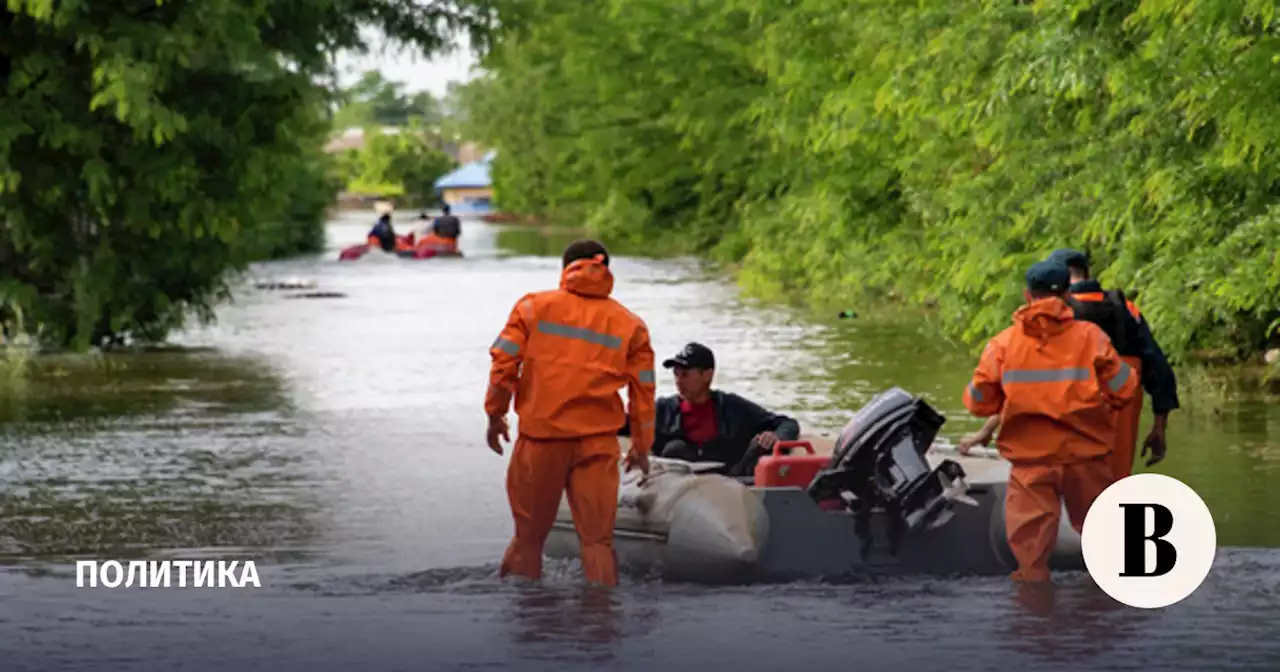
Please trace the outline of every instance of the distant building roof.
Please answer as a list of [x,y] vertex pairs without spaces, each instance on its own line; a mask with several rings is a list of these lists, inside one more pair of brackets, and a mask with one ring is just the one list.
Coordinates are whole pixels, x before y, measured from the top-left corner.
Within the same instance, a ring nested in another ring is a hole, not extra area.
[[[352,149],[361,149],[365,141],[365,130],[361,127],[351,127],[346,129],[341,133],[331,137],[325,148],[325,152],[334,152]],[[383,126],[378,129],[384,134],[391,135],[400,134],[401,128],[393,126]]]
[[461,188],[480,188],[492,186],[490,174],[490,163],[495,153],[490,151],[482,160],[464,165],[452,172],[443,176],[436,181],[434,186],[438,189]]

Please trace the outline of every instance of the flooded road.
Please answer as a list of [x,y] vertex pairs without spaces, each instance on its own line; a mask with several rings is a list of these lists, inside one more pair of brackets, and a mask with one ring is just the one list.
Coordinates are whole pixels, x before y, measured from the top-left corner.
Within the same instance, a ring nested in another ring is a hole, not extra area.
[[[821,663],[866,669],[914,666],[924,669],[1280,669],[1280,525],[1268,518],[1280,505],[1280,406],[1257,400],[1188,399],[1170,421],[1170,457],[1159,468],[1198,489],[1216,516],[1220,560],[1204,586],[1185,602],[1154,613],[1125,608],[1095,590],[1086,576],[1066,576],[1054,593],[1019,593],[1006,579],[894,580],[709,589],[630,578],[611,596],[580,590],[574,563],[549,563],[546,587],[525,591],[496,582],[496,565],[512,529],[503,486],[506,463],[483,444],[487,349],[520,294],[556,285],[564,240],[467,222],[462,245],[466,259],[408,261],[375,256],[338,264],[337,249],[362,239],[373,218],[349,215],[330,226],[330,249],[323,257],[260,265],[253,279],[307,278],[340,298],[291,298],[291,292],[241,289],[215,326],[182,334],[174,351],[41,361],[33,378],[0,400],[0,670],[141,670],[649,669],[766,668]],[[782,307],[743,304],[732,286],[691,261],[619,258],[612,265],[618,280],[615,296],[648,321],[659,360],[695,338],[714,348],[718,358],[717,384],[796,417],[809,429],[836,431],[871,396],[894,384],[924,396],[950,418],[942,435],[955,439],[979,426],[959,402],[974,357],[939,341],[913,319],[880,316],[857,305],[859,319],[816,322]],[[261,589],[76,589],[74,560],[87,559],[257,559]],[[674,392],[669,376],[660,377],[659,394]]]

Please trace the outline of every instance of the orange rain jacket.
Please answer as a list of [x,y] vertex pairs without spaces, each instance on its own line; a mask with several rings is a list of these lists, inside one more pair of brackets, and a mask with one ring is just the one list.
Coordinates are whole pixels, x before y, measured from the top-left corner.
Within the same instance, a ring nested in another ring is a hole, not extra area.
[[[563,271],[559,289],[527,294],[518,301],[501,333],[490,348],[492,364],[484,411],[492,418],[505,414],[514,393],[519,434],[534,439],[568,439],[608,434],[613,436],[629,419],[632,452],[649,453],[653,442],[656,384],[653,352],[646,323],[610,296],[615,281],[608,267],[598,259],[574,261]],[[625,411],[618,392],[623,386],[628,389],[629,406]]]
[[963,397],[965,406],[978,417],[1000,413],[1002,429],[996,441],[1000,453],[1012,463],[1073,463],[1107,455],[1114,444],[1118,413],[1137,391],[1139,379],[1121,359],[1103,330],[1093,323],[1075,320],[1072,309],[1060,298],[1050,297],[1026,304],[1014,314],[1014,324],[989,341]]

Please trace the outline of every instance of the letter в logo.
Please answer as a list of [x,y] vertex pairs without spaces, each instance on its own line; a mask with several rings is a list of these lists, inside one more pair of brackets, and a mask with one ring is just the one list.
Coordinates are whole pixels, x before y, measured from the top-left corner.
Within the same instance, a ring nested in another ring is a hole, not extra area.
[[1132,607],[1153,609],[1170,606],[1190,596],[1206,579],[1216,556],[1216,527],[1207,505],[1196,492],[1180,480],[1161,474],[1143,473],[1124,478],[1108,487],[1091,506],[1084,523],[1081,542],[1084,559],[1088,571],[1097,585],[1115,600]]

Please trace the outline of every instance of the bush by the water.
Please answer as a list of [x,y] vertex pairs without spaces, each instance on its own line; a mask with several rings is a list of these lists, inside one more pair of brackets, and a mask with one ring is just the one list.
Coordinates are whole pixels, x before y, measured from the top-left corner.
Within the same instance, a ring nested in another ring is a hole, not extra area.
[[757,294],[799,293],[814,302],[838,305],[903,297],[935,304],[950,333],[978,344],[1005,326],[1020,300],[1023,269],[1058,246],[1084,248],[1093,256],[1101,280],[1134,296],[1166,350],[1177,360],[1200,348],[1251,356],[1275,338],[1280,316],[1280,125],[1270,123],[1280,102],[1280,40],[1275,3],[1240,0],[1052,0],[1030,3],[971,0],[608,0],[592,3],[529,0],[504,7],[504,34],[484,64],[489,73],[464,92],[474,134],[496,150],[496,193],[504,208],[531,214],[583,213],[602,235],[631,240],[679,240],[688,249],[740,264],[742,283]]

